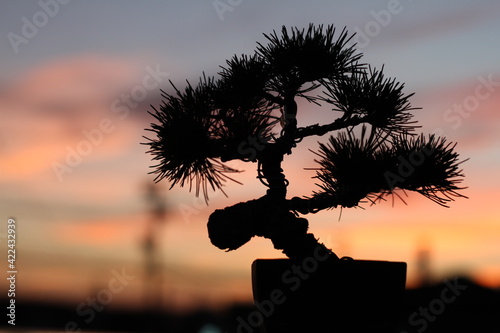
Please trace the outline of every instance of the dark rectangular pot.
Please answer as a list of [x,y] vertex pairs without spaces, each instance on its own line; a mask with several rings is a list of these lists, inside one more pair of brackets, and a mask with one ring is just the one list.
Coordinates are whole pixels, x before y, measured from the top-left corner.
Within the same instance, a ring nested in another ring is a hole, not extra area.
[[287,259],[259,259],[254,261],[252,267],[252,276],[254,300],[256,308],[240,326],[241,332],[261,331],[266,333],[299,332],[354,332],[387,333],[395,331],[404,292],[406,279],[406,262],[396,262],[360,260],[329,260],[318,254],[298,262],[293,262]]

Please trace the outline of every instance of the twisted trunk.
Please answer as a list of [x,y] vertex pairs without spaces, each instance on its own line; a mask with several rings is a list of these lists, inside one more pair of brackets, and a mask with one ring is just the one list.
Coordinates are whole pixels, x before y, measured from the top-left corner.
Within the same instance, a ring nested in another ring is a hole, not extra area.
[[283,115],[284,122],[282,136],[274,143],[268,144],[262,152],[259,159],[261,166],[261,177],[265,179],[269,188],[266,195],[262,199],[263,205],[269,205],[268,209],[262,208],[270,214],[269,219],[264,219],[260,221],[255,221],[257,227],[256,234],[271,239],[275,248],[280,250],[292,260],[301,260],[306,257],[314,255],[314,251],[318,251],[318,247],[323,251],[330,253],[333,258],[337,258],[337,256],[323,245],[319,243],[313,234],[307,233],[308,227],[308,220],[298,217],[291,211],[291,207],[286,197],[288,182],[285,177],[281,165],[284,155],[291,153],[291,149],[295,146],[295,133],[297,129],[297,123],[296,119],[297,109],[297,105],[292,96],[285,99]]

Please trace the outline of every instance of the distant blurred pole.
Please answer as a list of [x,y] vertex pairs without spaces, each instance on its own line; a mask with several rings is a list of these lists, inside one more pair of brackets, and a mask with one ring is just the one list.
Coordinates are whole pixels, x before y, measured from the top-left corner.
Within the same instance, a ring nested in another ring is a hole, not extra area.
[[158,191],[158,186],[148,181],[146,188],[146,192],[145,199],[148,206],[148,215],[146,223],[146,228],[143,240],[141,245],[145,256],[145,280],[144,299],[147,310],[159,310],[162,305],[162,278],[161,271],[162,265],[159,251],[159,241],[160,229],[165,221],[166,211],[166,202],[164,198]]
[[419,287],[427,287],[433,284],[433,279],[431,265],[431,258],[432,256],[428,238],[422,238],[419,242],[417,251],[416,256],[416,261],[417,275]]

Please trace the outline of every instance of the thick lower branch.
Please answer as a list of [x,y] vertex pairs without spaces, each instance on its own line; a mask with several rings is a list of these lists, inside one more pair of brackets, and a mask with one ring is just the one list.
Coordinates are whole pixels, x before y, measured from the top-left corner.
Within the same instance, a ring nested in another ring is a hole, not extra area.
[[306,219],[295,216],[288,208],[285,200],[279,201],[267,195],[258,199],[240,203],[214,212],[209,218],[208,225],[209,236],[213,245],[221,249],[234,250],[246,243],[254,236],[258,236],[270,239],[276,249],[282,250],[285,255],[294,260],[301,260],[318,252],[327,253],[333,258],[338,257],[317,241],[313,234],[308,233],[308,223]]

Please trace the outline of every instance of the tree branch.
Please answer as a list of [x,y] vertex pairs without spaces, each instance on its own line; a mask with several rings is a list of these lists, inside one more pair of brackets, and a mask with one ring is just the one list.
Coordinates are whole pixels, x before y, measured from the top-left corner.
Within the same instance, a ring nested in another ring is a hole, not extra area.
[[305,127],[299,128],[296,131],[295,135],[295,139],[301,139],[305,137],[316,135],[317,136],[321,136],[329,132],[349,127],[350,126],[355,126],[367,121],[365,119],[365,117],[361,118],[356,116],[346,119],[340,118],[329,124],[323,125],[316,124]]
[[316,213],[321,210],[335,208],[339,205],[338,201],[335,197],[331,196],[324,195],[310,198],[306,198],[294,197],[287,201],[289,205],[290,210],[296,211],[302,214]]

